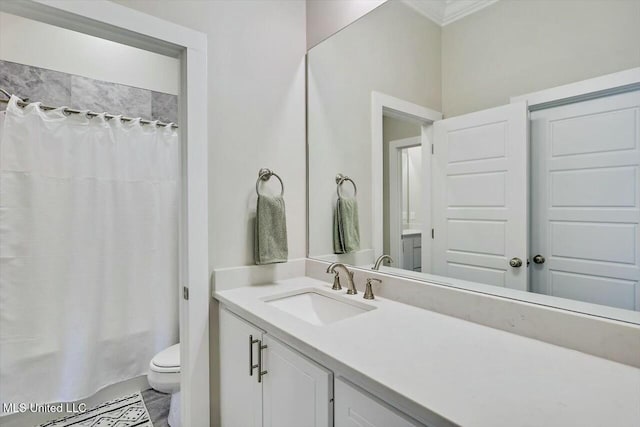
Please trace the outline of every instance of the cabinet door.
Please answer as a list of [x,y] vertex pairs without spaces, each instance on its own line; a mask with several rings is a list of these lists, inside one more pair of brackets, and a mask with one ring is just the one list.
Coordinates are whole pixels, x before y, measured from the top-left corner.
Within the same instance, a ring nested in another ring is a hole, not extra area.
[[264,335],[264,343],[268,346],[263,351],[263,369],[268,371],[263,377],[263,397],[264,427],[329,427],[333,425],[332,418],[332,373],[308,359],[272,337]]
[[414,245],[412,237],[403,237],[402,240],[403,249],[402,262],[403,263],[402,268],[406,270],[413,270],[414,266],[413,264],[414,260]]
[[422,425],[417,422],[411,421],[406,417],[380,401],[362,391],[339,379],[335,379],[335,427],[413,427]]
[[250,337],[261,341],[263,332],[222,307],[219,312],[220,330],[220,382],[221,386],[220,395],[221,427],[262,427],[262,402],[261,385],[258,381],[257,369],[251,370],[251,361],[257,365],[258,343],[250,344]]

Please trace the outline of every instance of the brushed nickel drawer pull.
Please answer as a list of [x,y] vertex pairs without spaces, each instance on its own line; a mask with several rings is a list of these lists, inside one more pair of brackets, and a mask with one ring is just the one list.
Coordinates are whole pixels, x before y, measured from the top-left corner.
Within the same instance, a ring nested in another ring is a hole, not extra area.
[[258,343],[259,352],[258,355],[258,383],[262,383],[262,376],[266,375],[269,372],[266,370],[262,370],[262,350],[263,350],[269,347],[267,345],[263,345],[261,340],[259,340]]

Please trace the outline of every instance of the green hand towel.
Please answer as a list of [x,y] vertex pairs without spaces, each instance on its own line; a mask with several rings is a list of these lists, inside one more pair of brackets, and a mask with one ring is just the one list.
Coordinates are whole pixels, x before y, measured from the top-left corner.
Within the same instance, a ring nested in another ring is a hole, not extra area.
[[337,201],[334,213],[334,252],[337,254],[349,253],[354,252],[360,249],[359,222],[357,200],[354,198],[347,198],[339,197]]
[[284,199],[280,196],[274,196],[258,195],[255,228],[254,258],[257,265],[286,262],[288,258],[288,249],[286,223],[285,206]]

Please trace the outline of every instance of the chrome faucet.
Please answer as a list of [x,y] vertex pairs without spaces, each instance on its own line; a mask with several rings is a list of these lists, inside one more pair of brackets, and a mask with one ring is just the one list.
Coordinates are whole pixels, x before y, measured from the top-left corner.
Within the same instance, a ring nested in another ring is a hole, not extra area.
[[332,289],[337,290],[341,289],[339,274],[335,269],[339,268],[343,269],[346,274],[347,280],[347,294],[352,295],[358,294],[357,292],[353,278],[354,273],[350,271],[344,264],[335,262],[328,266],[326,273],[335,273],[334,284]]
[[377,258],[377,259],[374,266],[371,268],[374,270],[379,270],[381,265],[382,265],[385,260],[388,260],[390,264],[393,263],[394,263],[394,261],[390,255],[389,255],[384,254]]

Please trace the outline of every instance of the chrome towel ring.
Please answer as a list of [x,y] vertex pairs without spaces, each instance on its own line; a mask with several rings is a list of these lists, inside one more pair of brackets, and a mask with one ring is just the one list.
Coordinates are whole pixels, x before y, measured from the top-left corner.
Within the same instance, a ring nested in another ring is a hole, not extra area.
[[358,196],[357,195],[357,187],[354,181],[350,178],[340,173],[338,173],[335,178],[335,179],[337,186],[337,193],[338,197],[342,197],[340,190],[342,185],[345,181],[349,181],[353,185],[354,191],[354,197]]
[[276,173],[269,169],[265,168],[261,168],[258,173],[258,178],[256,182],[256,193],[260,196],[259,187],[260,181],[268,181],[273,175],[277,178],[281,185],[281,192],[280,196],[282,197],[284,194],[284,185],[282,180]]

